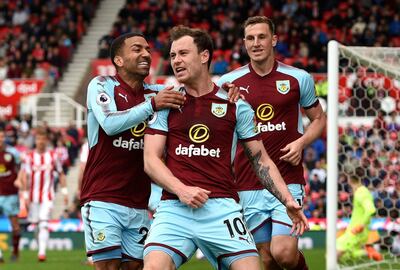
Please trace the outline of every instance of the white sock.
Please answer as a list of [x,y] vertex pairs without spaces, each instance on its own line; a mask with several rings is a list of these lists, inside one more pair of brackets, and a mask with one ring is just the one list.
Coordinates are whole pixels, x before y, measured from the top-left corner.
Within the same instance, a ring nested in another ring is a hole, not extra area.
[[39,249],[38,253],[39,257],[41,255],[46,255],[46,250],[49,237],[49,233],[47,225],[47,222],[40,222],[39,224],[38,243],[38,249]]
[[3,256],[1,248],[0,251],[0,258],[4,257]]

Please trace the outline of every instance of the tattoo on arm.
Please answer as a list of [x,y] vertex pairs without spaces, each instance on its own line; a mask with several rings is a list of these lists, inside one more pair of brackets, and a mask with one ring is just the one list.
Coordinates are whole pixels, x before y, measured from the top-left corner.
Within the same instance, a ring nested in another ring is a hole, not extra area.
[[286,205],[286,201],[283,197],[281,193],[277,188],[274,182],[269,173],[270,167],[268,166],[263,165],[260,161],[262,153],[259,150],[257,153],[253,154],[252,152],[247,146],[243,145],[246,153],[250,161],[253,166],[253,168],[260,181],[262,185],[278,199],[282,204]]

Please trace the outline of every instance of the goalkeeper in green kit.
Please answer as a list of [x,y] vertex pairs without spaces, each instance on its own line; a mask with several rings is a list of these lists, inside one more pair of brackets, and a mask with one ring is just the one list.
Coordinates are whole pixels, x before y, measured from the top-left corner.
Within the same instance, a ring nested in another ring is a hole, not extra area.
[[364,169],[358,166],[350,177],[349,183],[353,191],[353,209],[349,225],[343,235],[337,239],[337,255],[340,260],[358,259],[367,256],[371,259],[378,261],[382,260],[382,255],[374,249],[371,245],[367,245],[369,230],[369,225],[372,217],[376,211],[372,194],[370,192],[361,182],[361,178],[364,174]]

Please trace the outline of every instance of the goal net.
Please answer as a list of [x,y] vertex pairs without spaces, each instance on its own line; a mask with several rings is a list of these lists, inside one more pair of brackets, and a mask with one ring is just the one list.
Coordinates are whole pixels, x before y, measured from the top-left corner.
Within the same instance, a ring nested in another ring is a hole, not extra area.
[[[342,269],[400,269],[400,48],[364,47],[349,47],[341,45],[335,41],[331,41],[328,46],[328,154],[327,231],[327,269],[331,270]],[[362,168],[357,170],[361,183],[369,189],[373,198],[376,211],[371,220],[367,242],[368,252],[356,252],[358,248],[362,251],[366,247],[353,246],[355,240],[351,239],[350,252],[340,252],[341,258],[337,257],[337,237],[343,234],[349,223],[353,207],[352,202],[354,192],[351,187],[349,178],[356,168]]]

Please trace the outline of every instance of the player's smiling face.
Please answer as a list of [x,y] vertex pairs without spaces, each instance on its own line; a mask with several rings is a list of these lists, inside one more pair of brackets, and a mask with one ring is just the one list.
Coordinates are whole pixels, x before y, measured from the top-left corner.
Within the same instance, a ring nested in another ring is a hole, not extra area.
[[199,52],[197,47],[194,42],[193,37],[189,36],[184,36],[179,39],[172,42],[170,52],[170,57],[171,65],[177,80],[181,83],[189,83],[194,80],[200,77],[203,68],[204,62],[207,66],[208,56],[208,51]]
[[129,38],[125,40],[124,45],[121,50],[122,66],[128,73],[136,75],[147,76],[149,73],[151,62],[151,53],[150,46],[144,38],[140,36],[135,36]]
[[245,43],[245,47],[249,56],[252,61],[259,62],[265,62],[268,58],[273,57],[273,48],[276,44],[277,40],[277,35],[272,35],[271,31],[269,27],[266,23],[258,23],[256,24],[250,25],[245,28],[245,35],[244,39]]

